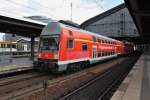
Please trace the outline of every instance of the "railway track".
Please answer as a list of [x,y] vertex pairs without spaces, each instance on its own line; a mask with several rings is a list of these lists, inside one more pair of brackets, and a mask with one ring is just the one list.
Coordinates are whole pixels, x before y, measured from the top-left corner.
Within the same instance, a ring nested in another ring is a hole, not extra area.
[[0,72],[0,80],[2,78],[6,78],[19,75],[27,73],[30,73],[34,71],[35,70],[31,67],[32,68],[24,68],[16,69],[9,71],[11,70],[8,71]]
[[[130,58],[126,59],[126,60],[121,63],[120,63],[115,67],[113,67],[111,68],[101,75],[99,75],[95,78],[94,78],[90,81],[83,85],[77,89],[60,98],[60,100],[110,100],[110,98],[115,90],[116,90],[118,86],[128,73],[129,71],[132,67],[136,61],[139,57],[139,54],[138,56],[133,58],[134,57]],[[132,56],[134,56],[133,54]]]
[[47,80],[51,78],[49,75],[36,73],[35,72],[33,73],[29,73],[15,76],[7,78],[0,79],[0,100],[4,100],[11,99],[15,98],[16,96],[23,95],[25,93],[35,90],[39,89],[43,87],[43,81]]
[[114,65],[115,65],[123,61],[124,61],[125,58],[123,57],[119,58],[113,59],[112,60],[96,65],[93,67],[88,68],[75,73],[69,74],[64,74],[60,76],[58,76],[50,80],[47,80],[46,82],[46,86],[44,86],[41,90],[30,94],[26,94],[22,96],[20,96],[14,99],[19,100],[28,100],[26,99],[30,100],[34,99],[37,100],[35,99],[45,100],[46,97],[49,100],[57,100],[61,97],[76,89],[90,81],[98,75],[102,74],[103,73]]
[[17,100],[31,100],[33,99],[38,100],[36,99],[42,100],[46,98],[53,99],[59,99],[69,94],[67,93],[72,93],[71,91],[77,90],[77,89],[85,84],[87,84],[94,79],[99,75],[101,75],[107,70],[112,68],[112,66],[114,66],[123,62],[127,57],[121,57],[96,65],[94,66],[96,67],[91,67],[80,71],[75,73],[68,74],[54,75],[50,75],[35,73],[31,73],[14,76],[9,78],[9,77],[4,79],[0,79],[0,100],[14,99]]

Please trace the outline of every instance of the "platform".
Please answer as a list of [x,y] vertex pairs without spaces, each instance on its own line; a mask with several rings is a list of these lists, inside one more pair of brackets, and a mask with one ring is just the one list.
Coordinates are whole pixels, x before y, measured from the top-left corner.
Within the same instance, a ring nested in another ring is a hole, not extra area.
[[150,100],[150,52],[147,52],[141,55],[141,56],[136,63],[132,69],[122,83],[118,89],[114,94],[111,99],[112,100]]
[[12,62],[3,64],[0,64],[0,74],[11,72],[17,71],[28,70],[33,68],[33,61],[31,61],[29,57],[22,57],[20,58],[13,58]]

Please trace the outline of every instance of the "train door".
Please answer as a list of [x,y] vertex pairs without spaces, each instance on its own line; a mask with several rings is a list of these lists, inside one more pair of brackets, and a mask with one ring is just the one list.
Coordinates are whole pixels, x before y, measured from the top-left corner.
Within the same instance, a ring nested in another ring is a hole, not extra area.
[[92,51],[92,58],[96,58],[97,56],[97,46],[93,46]]

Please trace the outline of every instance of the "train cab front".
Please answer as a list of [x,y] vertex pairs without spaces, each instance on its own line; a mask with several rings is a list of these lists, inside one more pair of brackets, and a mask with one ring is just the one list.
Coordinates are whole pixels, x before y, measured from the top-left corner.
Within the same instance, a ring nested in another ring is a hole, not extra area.
[[[59,57],[59,48],[60,34],[58,33],[58,29],[57,31],[57,35],[54,29],[52,30],[50,25],[47,25],[47,27],[43,29],[42,33],[40,37],[39,50],[38,54],[38,58],[36,62],[34,63],[34,67],[37,69],[49,71],[51,71],[57,68],[58,67],[57,64]],[[54,25],[53,26],[54,28]]]

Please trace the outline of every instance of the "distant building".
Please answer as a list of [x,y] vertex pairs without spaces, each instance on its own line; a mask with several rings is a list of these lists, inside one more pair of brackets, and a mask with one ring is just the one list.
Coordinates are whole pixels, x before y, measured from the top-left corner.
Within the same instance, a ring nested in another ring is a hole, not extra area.
[[94,32],[99,34],[102,35],[110,37],[134,37],[139,36],[138,32],[134,23],[130,15],[128,10],[125,5],[126,4],[122,4],[109,10],[90,19],[81,24],[80,27],[88,31]]
[[5,34],[3,37],[3,41],[14,42],[15,42],[19,39],[23,37],[21,36],[20,36],[12,34]]
[[[15,42],[17,42],[17,50],[20,51],[31,51],[31,39],[29,38],[21,38]],[[35,39],[35,46],[34,44],[35,48],[34,46],[36,52],[38,49],[39,40],[37,39]]]
[[[30,51],[31,49],[31,42],[30,38],[26,38],[21,36],[10,34],[6,34],[3,36],[3,40],[9,42],[17,42],[17,50],[20,51]],[[23,17],[25,18],[38,21],[41,22],[47,23],[53,20],[50,18],[48,18],[44,16],[29,16],[27,17]],[[39,50],[38,49],[38,44],[39,40],[37,39],[35,39],[35,51]]]
[[0,41],[0,52],[4,52],[9,51],[9,52],[12,51],[17,51],[17,43],[15,42],[10,42]]

